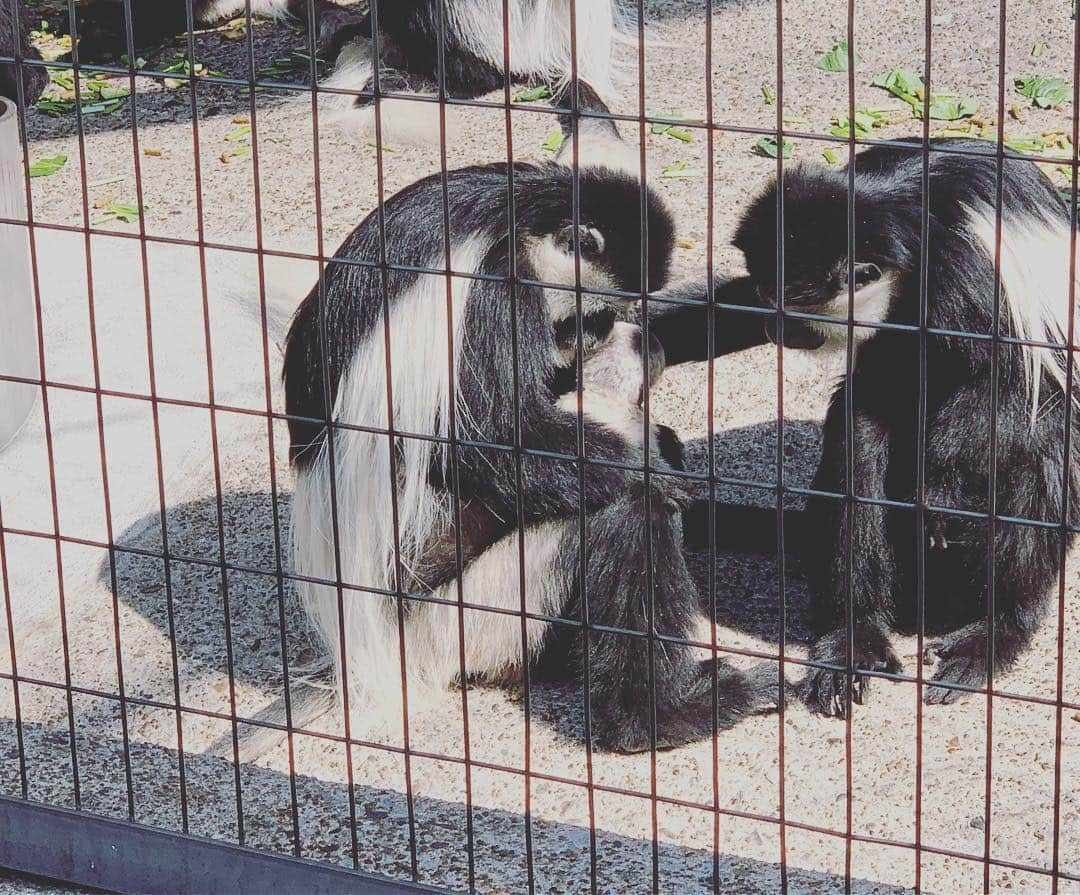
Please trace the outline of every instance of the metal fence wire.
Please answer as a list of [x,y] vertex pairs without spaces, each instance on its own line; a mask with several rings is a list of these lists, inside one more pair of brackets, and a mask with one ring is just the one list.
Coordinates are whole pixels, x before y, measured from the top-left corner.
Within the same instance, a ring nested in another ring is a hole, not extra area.
[[1073,424],[1080,23],[1067,2],[708,0],[414,0],[384,3],[0,0],[0,150],[0,581],[0,868],[116,891],[999,892],[1080,893],[1080,674]]

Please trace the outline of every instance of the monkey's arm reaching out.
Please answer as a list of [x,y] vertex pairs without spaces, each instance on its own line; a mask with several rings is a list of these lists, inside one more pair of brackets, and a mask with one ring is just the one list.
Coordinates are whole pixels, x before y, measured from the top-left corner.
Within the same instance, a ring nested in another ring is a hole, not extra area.
[[[649,332],[658,339],[663,347],[667,365],[708,360],[710,356],[709,333],[709,293],[705,283],[650,295],[649,310]],[[714,302],[712,358],[769,342],[765,325],[769,315],[759,302],[752,280],[747,276],[729,280],[717,280],[713,288]],[[669,299],[679,299],[677,305]]]
[[[649,331],[659,339],[664,349],[667,365],[706,360],[765,344],[777,342],[776,309],[760,302],[755,282],[749,276],[715,281],[713,289],[715,305],[711,353],[709,343],[709,299],[707,287],[702,284],[650,296]],[[785,315],[783,343],[786,348],[818,348],[825,340],[799,319]],[[679,304],[669,301],[678,298]]]

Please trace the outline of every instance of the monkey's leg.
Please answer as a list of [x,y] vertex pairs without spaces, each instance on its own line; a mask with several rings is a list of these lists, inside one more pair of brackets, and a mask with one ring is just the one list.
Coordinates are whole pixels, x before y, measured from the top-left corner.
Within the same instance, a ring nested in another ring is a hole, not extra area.
[[[902,666],[888,640],[895,582],[895,555],[888,538],[885,506],[851,503],[841,498],[820,496],[809,500],[807,512],[807,565],[811,594],[812,623],[816,636],[810,650],[810,661],[836,667],[811,668],[802,684],[803,699],[811,709],[826,715],[845,716],[849,701],[862,705],[868,696],[870,680],[859,671],[899,671]],[[858,410],[854,415],[854,492],[859,497],[884,498],[890,439],[883,425]],[[844,427],[844,392],[840,390],[834,398],[825,421],[823,456],[814,483],[815,490],[844,493],[846,486],[846,452]],[[848,670],[849,541],[851,559],[850,582],[853,622],[852,671]]]
[[[999,520],[994,523],[994,582],[993,653],[995,673],[1008,670],[1028,644],[1041,619],[1049,589],[1056,583],[1060,560],[1060,534],[1054,529]],[[988,523],[941,513],[934,541],[924,548],[936,551],[938,561],[949,560],[949,586],[971,596],[971,614],[983,617],[927,645],[925,660],[938,660],[932,681],[975,688],[987,687],[988,634],[991,626],[986,614],[989,556]],[[1027,402],[1020,406],[1002,406],[997,414],[996,445],[998,496],[996,511],[1001,516],[1048,522],[1060,521],[1062,510],[1061,436],[1064,413],[1049,409],[1032,430]],[[989,416],[970,409],[989,406],[988,386],[982,385],[960,391],[935,420],[928,431],[927,502],[939,507],[987,510],[985,486],[975,495],[968,483],[984,481],[990,441]],[[926,703],[951,703],[965,696],[965,690],[929,686],[925,694]]]
[[[637,633],[589,632],[589,673],[593,731],[599,747],[630,753],[651,747],[651,705],[655,707],[657,746],[672,746],[709,736],[714,728],[714,673],[716,677],[717,727],[726,729],[748,714],[766,712],[778,704],[777,666],[766,662],[745,673],[718,659],[701,659],[690,646],[652,638],[651,668],[649,634],[689,638],[698,615],[698,596],[682,555],[679,509],[654,483],[648,508],[644,488],[635,485],[608,507],[589,516],[586,525],[586,570],[582,582],[579,559],[579,533],[575,524],[568,524],[563,559],[572,591],[565,617],[580,619],[582,583],[587,596],[590,625]],[[646,547],[652,529],[652,614],[650,618]]]

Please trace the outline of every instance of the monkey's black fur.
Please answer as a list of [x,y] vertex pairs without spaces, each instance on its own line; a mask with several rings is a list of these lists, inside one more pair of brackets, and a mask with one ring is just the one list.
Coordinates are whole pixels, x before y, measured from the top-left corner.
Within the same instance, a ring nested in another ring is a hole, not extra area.
[[[17,47],[21,46],[21,57],[40,61],[40,55],[28,40],[29,31],[37,22],[25,4],[20,5],[18,27],[15,20],[15,5],[23,0],[0,0],[0,95],[14,101],[19,100],[18,67],[14,61]],[[44,67],[39,65],[22,65],[23,96],[28,104],[36,102],[48,79]]]
[[[100,61],[105,58],[116,57],[128,51],[124,0],[91,0],[77,8],[77,27],[80,38],[80,60],[85,63]],[[133,38],[136,50],[150,48],[188,30],[187,0],[130,0]],[[337,32],[358,17],[354,12],[327,0],[251,0],[250,9],[253,16],[272,15],[280,9],[305,26],[309,22],[309,5],[313,1],[316,24],[319,32],[317,46],[325,46]],[[246,12],[245,0],[192,0],[192,16],[196,27],[216,24],[224,19],[244,16]]]
[[[519,491],[513,452],[458,447],[457,473],[463,517],[461,539],[467,563],[517,524],[519,504],[527,526],[553,522],[559,539],[557,569],[564,616],[580,620],[582,589],[587,592],[591,624],[643,633],[650,631],[649,604],[655,607],[652,632],[687,638],[698,615],[698,594],[683,560],[680,521],[681,490],[665,476],[654,476],[646,491],[639,473],[601,463],[586,465],[582,492],[575,462],[531,455],[523,456]],[[514,302],[507,282],[477,279],[468,288],[457,367],[459,437],[513,446],[515,426],[514,327],[518,351],[521,441],[525,448],[573,457],[578,451],[578,418],[558,401],[568,381],[560,366],[560,341],[575,340],[576,328],[566,323],[575,303],[554,302],[542,287],[519,283]],[[600,746],[622,751],[647,749],[650,742],[650,681],[655,678],[656,742],[663,747],[702,737],[714,730],[713,677],[718,675],[718,723],[722,728],[776,703],[776,672],[764,666],[746,674],[719,660],[699,660],[690,648],[669,642],[654,644],[654,665],[650,671],[648,639],[639,635],[590,633],[590,679],[594,734]],[[284,374],[294,463],[301,477],[320,463],[328,413],[324,392],[335,402],[339,383],[382,320],[384,286],[379,268],[331,262],[321,284],[300,307],[288,337]],[[641,282],[640,183],[600,168],[580,173],[580,246],[583,266],[603,274],[615,289],[632,293],[663,285],[673,246],[672,219],[656,197],[648,193],[648,283]],[[506,164],[494,164],[448,172],[450,238],[455,250],[470,240],[488,246],[476,274],[499,277],[510,275]],[[566,271],[538,269],[528,243],[548,239],[560,247],[573,237],[572,172],[563,166],[513,166],[517,237],[516,272],[518,279],[563,282]],[[392,265],[442,266],[442,179],[436,175],[413,184],[384,204],[387,261]],[[589,459],[640,467],[643,452],[621,432],[584,416],[584,445]],[[582,355],[608,332],[627,303],[588,294]],[[379,224],[374,213],[345,241],[336,259],[379,261]],[[549,655],[565,656],[571,676],[581,675],[582,635],[577,629],[570,637],[555,638]],[[391,270],[384,285],[392,307],[415,284],[418,274]],[[429,478],[431,488],[445,492],[446,448],[438,447]],[[457,571],[436,561],[418,577],[426,586]],[[432,358],[394,358],[410,365],[408,376],[423,377]],[[584,506],[587,564],[582,581],[578,511]],[[652,599],[647,591],[646,526],[652,531]],[[431,552],[445,556],[454,531],[437,533]],[[517,593],[516,566],[501,587]],[[368,507],[349,506],[340,513],[369,513]],[[409,612],[422,614],[431,608],[418,603]],[[323,379],[324,361],[331,379],[327,388]],[[479,508],[479,522],[468,508]]]
[[[809,500],[806,532],[814,627],[813,662],[846,666],[849,574],[855,669],[897,672],[902,666],[887,638],[891,628],[912,628],[916,615],[916,555],[925,549],[925,617],[930,628],[950,632],[930,645],[926,660],[937,659],[934,682],[978,689],[987,683],[989,581],[994,575],[993,656],[995,672],[1007,670],[1027,646],[1060,569],[1060,529],[959,515],[948,510],[989,513],[991,429],[996,422],[996,515],[1061,525],[1066,487],[1071,525],[1077,523],[1077,412],[1072,413],[1072,457],[1064,457],[1066,405],[1061,384],[1068,362],[1060,350],[1048,355],[1062,375],[1039,363],[1031,379],[1031,355],[1014,343],[998,347],[996,414],[991,413],[992,347],[987,338],[995,324],[995,287],[1001,285],[997,329],[1002,336],[1019,336],[1011,309],[1038,315],[1039,340],[1063,341],[1067,310],[1069,213],[1057,193],[1031,162],[1009,154],[1002,165],[1002,282],[995,275],[993,241],[997,172],[993,156],[930,154],[927,320],[930,329],[980,334],[982,339],[929,333],[926,339],[925,394],[926,401],[925,462],[926,542],[918,542],[915,511],[818,495]],[[916,499],[918,401],[921,375],[918,332],[858,328],[853,376],[834,393],[824,426],[824,448],[813,489],[840,495],[847,490],[846,404],[852,401],[853,492],[858,498],[910,502]],[[855,157],[855,289],[893,277],[885,323],[919,323],[922,155],[902,148],[880,145]],[[848,172],[801,167],[787,170],[784,181],[784,304],[790,310],[836,314],[834,298],[848,293]],[[773,184],[749,209],[736,236],[764,305],[776,307],[777,186]],[[852,701],[863,702],[869,678],[822,667],[808,674],[803,693],[811,708],[830,715],[847,712],[849,680],[853,680]],[[927,702],[950,702],[962,695],[962,689],[929,687]],[[1045,299],[1049,277],[1060,277],[1061,301],[1050,311]],[[854,319],[878,323],[856,292]],[[961,141],[934,148],[983,148],[986,144]],[[1042,395],[1033,419],[1033,383]]]

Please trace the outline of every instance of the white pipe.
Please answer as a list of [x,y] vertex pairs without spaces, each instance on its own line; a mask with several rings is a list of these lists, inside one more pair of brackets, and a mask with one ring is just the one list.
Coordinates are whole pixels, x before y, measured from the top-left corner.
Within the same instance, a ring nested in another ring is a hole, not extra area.
[[[15,376],[34,379],[39,377],[36,316],[32,288],[28,228],[22,224],[0,224],[0,376]],[[26,221],[26,208],[22,150],[16,104],[0,96],[0,218]],[[0,378],[0,450],[12,440],[31,412],[40,392],[39,387]]]

